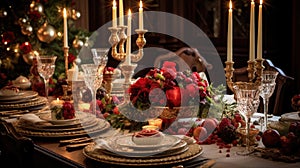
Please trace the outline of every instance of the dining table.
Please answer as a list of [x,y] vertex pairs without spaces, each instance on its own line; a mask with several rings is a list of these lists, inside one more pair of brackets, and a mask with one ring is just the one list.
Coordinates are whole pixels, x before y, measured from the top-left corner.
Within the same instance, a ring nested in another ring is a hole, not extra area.
[[[150,167],[154,166],[175,168],[184,167],[196,167],[200,168],[205,167],[221,168],[225,167],[236,168],[244,167],[253,168],[263,167],[264,168],[272,167],[281,168],[300,167],[300,162],[299,161],[288,162],[262,157],[258,151],[246,156],[239,155],[236,153],[246,147],[239,146],[232,146],[229,148],[221,148],[216,143],[210,144],[197,144],[194,142],[189,141],[189,148],[196,148],[201,150],[194,157],[190,157],[185,161],[175,158],[176,162],[171,162],[167,164],[168,158],[173,159],[175,157],[171,155],[164,158],[164,165],[157,162],[151,166],[151,164],[145,164],[142,166],[139,163],[127,165],[120,162],[109,161],[109,163],[104,160],[100,161],[87,155],[87,149],[94,144],[96,140],[114,137],[121,135],[126,135],[130,133],[128,130],[122,130],[113,128],[103,119],[97,119],[93,118],[87,119],[81,127],[86,127],[91,133],[97,133],[97,138],[91,138],[89,134],[84,133],[76,127],[71,128],[79,131],[73,131],[74,135],[67,132],[72,132],[68,127],[59,127],[59,125],[46,126],[42,131],[37,128],[39,127],[26,127],[28,130],[16,127],[21,134],[27,134],[32,140],[34,145],[33,160],[35,167],[52,167],[67,168],[71,167],[82,168],[107,167],[145,167],[145,166]],[[11,115],[14,117],[1,117],[6,121],[14,124],[20,122],[20,116]],[[259,113],[255,113],[251,119],[252,122],[259,121],[264,114]],[[281,117],[270,115],[268,121],[271,123],[277,123]],[[70,141],[74,140],[78,142],[80,138],[88,138],[78,145],[70,145]],[[189,137],[180,135],[174,135],[183,139],[193,140],[193,137]],[[264,147],[261,139],[258,143],[258,147]],[[226,97],[230,100],[232,100],[232,95]],[[28,113],[26,112],[25,114],[21,114],[24,118]],[[88,117],[84,113],[83,120]],[[96,127],[92,125],[99,122]],[[117,156],[122,159],[122,156]]]
[[[118,165],[118,163],[110,164],[103,163],[96,160],[91,159],[85,156],[83,151],[86,146],[84,145],[72,148],[68,148],[68,145],[61,144],[61,140],[45,139],[33,138],[34,146],[34,164],[38,167],[67,167],[65,168],[74,167],[80,168],[109,167],[128,167],[123,165]],[[217,144],[199,144],[203,150],[199,158],[215,161],[210,167],[217,168],[222,168],[226,167],[237,168],[243,167],[252,168],[256,168],[260,167],[267,168],[283,168],[300,167],[300,162],[286,162],[274,160],[270,158],[262,158],[259,154],[255,153],[245,156],[239,155],[236,153],[246,147],[238,146],[233,146],[229,148],[220,148]],[[271,116],[269,119],[270,122],[276,122],[281,117],[275,116]],[[261,114],[255,114],[252,119],[253,121],[258,120]],[[258,143],[259,148],[264,146],[261,139]],[[164,165],[161,167],[177,167],[173,164],[168,165]],[[198,167],[206,162],[199,163],[193,167]],[[109,130],[112,131],[120,132],[120,130]],[[111,136],[116,136],[116,134],[111,134]],[[92,141],[86,144],[94,143]],[[13,122],[13,119],[8,120]],[[139,167],[137,163],[136,167]],[[179,163],[178,166],[182,166]]]

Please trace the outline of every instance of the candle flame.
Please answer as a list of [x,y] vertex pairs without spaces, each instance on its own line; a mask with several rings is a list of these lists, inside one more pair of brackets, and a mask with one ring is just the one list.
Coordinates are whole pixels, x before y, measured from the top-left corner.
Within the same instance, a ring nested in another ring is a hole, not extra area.
[[67,12],[65,7],[63,10],[63,17],[66,18],[67,16]]
[[263,4],[263,0],[260,0],[260,4],[262,5]]
[[251,0],[251,3],[254,3],[254,0]]
[[140,2],[139,7],[142,8],[143,8],[143,5],[142,0],[140,0]]
[[229,8],[232,9],[232,1],[230,0],[229,4]]
[[59,101],[59,98],[57,98],[57,101]]
[[128,19],[130,17],[131,19],[131,10],[129,8],[128,13]]
[[117,1],[113,0],[113,7],[116,7],[116,2]]

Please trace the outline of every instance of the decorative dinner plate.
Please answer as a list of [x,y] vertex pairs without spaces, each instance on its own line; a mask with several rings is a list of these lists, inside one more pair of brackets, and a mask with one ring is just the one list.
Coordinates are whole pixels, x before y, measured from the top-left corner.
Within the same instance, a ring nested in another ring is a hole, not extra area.
[[77,131],[81,130],[90,129],[97,126],[98,125],[100,129],[105,127],[107,123],[105,121],[101,120],[96,120],[96,117],[95,120],[91,120],[84,123],[74,125],[65,127],[61,126],[62,127],[55,127],[58,125],[34,125],[24,124],[20,123],[20,126],[28,130],[37,131],[52,132],[56,132],[73,131]]
[[134,149],[143,150],[152,149],[150,150],[155,149],[163,147],[171,147],[179,143],[181,139],[178,137],[170,135],[164,135],[164,137],[161,143],[153,145],[138,145],[133,142],[132,139],[133,134],[127,134],[129,135],[121,136],[117,137],[115,141],[117,145],[121,146],[122,147],[126,147]]
[[104,126],[103,124],[98,124],[95,126],[91,128],[80,130],[72,131],[74,130],[64,131],[54,131],[50,132],[41,130],[39,131],[35,131],[24,128],[20,126],[16,126],[16,131],[25,136],[31,137],[44,138],[58,138],[75,137],[89,135],[99,134],[103,132],[104,132],[110,128],[110,124],[106,121],[105,120],[101,120],[101,122],[104,122]]
[[118,156],[108,155],[104,153],[99,150],[95,149],[95,144],[90,144],[83,149],[83,154],[88,158],[103,163],[116,165],[133,166],[131,167],[137,166],[141,167],[142,166],[161,166],[173,164],[179,164],[193,159],[199,156],[203,153],[203,150],[201,146],[197,144],[191,144],[188,146],[188,150],[182,153],[176,155],[163,157],[153,158],[152,157],[134,158],[122,157]]
[[119,155],[119,156],[134,157],[143,157],[156,155],[176,152],[183,149],[183,148],[187,147],[187,143],[185,141],[181,141],[175,145],[166,147],[156,148],[151,149],[139,150],[127,147],[122,147],[118,145],[117,144],[117,139],[114,139],[110,138],[103,144],[96,144],[98,145],[94,148],[103,149],[109,152],[109,153],[113,153]]
[[0,96],[0,101],[13,101],[23,99],[28,99],[38,96],[38,93],[34,91],[20,91],[17,95],[7,96]]
[[51,118],[51,110],[50,112],[49,110],[39,114],[39,117],[43,120],[47,121],[55,125],[60,125],[73,124],[80,123],[80,120],[85,119],[83,118],[87,117],[87,113],[83,112],[81,112],[77,111],[75,114],[75,118],[71,119],[61,120],[56,120]]
[[[116,153],[116,152],[104,149],[103,149],[100,151],[108,155],[116,156],[120,157],[137,158],[145,157],[145,154],[140,154],[144,152],[145,152],[148,158],[149,157],[154,158],[165,157],[169,156],[178,155],[188,150],[188,146],[186,142],[185,141],[181,141],[180,143],[169,149],[164,151],[162,150],[161,152],[157,153],[157,150],[155,151],[154,152],[153,154],[149,155],[149,151],[137,151],[136,153],[134,152],[127,153],[124,155],[125,154]],[[154,151],[150,151],[151,152],[153,152]]]
[[[13,109],[22,109],[31,108],[39,106],[44,105],[46,104],[48,100],[44,97],[38,97],[38,99],[34,101],[19,103],[4,104],[0,104],[0,108],[2,111],[2,109],[6,110]],[[29,98],[23,98],[26,99],[31,99]]]
[[281,120],[284,121],[300,121],[300,115],[299,117],[300,112],[298,111],[296,112],[286,113],[281,115]]
[[40,98],[38,97],[31,97],[33,98],[21,99],[9,101],[0,101],[0,104],[14,104],[19,103],[32,102],[36,101]]

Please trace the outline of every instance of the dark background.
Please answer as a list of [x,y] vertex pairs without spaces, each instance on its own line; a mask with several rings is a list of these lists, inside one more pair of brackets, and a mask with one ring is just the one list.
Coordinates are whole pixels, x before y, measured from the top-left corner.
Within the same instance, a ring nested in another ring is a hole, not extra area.
[[[263,15],[263,45],[264,53],[263,57],[272,61],[274,65],[280,68],[289,76],[295,78],[294,89],[294,94],[300,93],[300,71],[298,65],[300,62],[300,48],[299,44],[300,34],[298,30],[300,30],[300,10],[295,9],[300,6],[300,0],[288,0],[284,1],[272,0],[264,0]],[[227,26],[227,22],[228,0],[223,0],[144,0],[145,7],[145,11],[150,10],[167,12],[179,15],[193,22],[206,32],[215,46],[222,60],[226,60]],[[249,47],[248,25],[249,21],[249,6],[240,6],[245,3],[250,5],[250,0],[242,0],[240,1],[234,0],[234,14],[236,18],[234,22],[234,30],[235,32],[233,45],[234,49],[233,53],[234,57],[235,67],[240,67],[245,66],[248,59]],[[107,22],[111,21],[111,1],[99,0],[88,0],[88,12],[86,12],[88,20],[88,30],[94,31]],[[220,4],[218,9],[220,21],[218,29],[218,35],[216,36],[212,33],[213,11],[210,7],[211,4]],[[175,51],[181,47],[181,44],[167,37],[160,37],[163,39],[159,43],[169,49]],[[125,1],[124,2],[124,13],[130,7],[136,6],[139,1],[133,0]],[[155,40],[151,36],[147,36],[147,45],[151,45],[151,42]],[[259,0],[256,0],[256,10],[258,10]],[[256,20],[258,15],[258,11],[256,11]],[[137,7],[133,10],[137,11]]]

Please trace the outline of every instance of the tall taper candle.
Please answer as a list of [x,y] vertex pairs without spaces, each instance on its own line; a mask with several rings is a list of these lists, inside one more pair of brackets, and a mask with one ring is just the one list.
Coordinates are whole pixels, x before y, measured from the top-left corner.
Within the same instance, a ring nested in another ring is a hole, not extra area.
[[124,64],[129,65],[131,64],[131,11],[129,8],[128,15],[127,31],[127,36],[126,51],[126,58]]
[[119,21],[119,25],[122,26],[124,25],[124,16],[123,7],[124,9],[123,4],[123,0],[119,0],[119,16],[120,20]]
[[260,1],[259,9],[258,24],[258,30],[257,45],[257,59],[262,59],[262,5],[263,1],[261,0]]
[[142,30],[143,30],[143,26],[144,28],[143,23],[143,5],[142,0],[140,0],[139,9],[139,29]]
[[254,61],[255,57],[255,4],[253,0],[251,0],[251,4],[250,17],[250,38],[249,36],[250,41],[249,44],[250,42],[249,53],[249,59],[250,61]]
[[112,27],[117,27],[117,11],[116,2],[117,1],[113,0],[112,13]]
[[232,1],[230,0],[229,5],[228,20],[228,27],[227,42],[227,60],[228,62],[232,62]]
[[64,29],[64,47],[68,47],[68,34],[67,19],[67,12],[65,7],[63,10],[63,15]]

